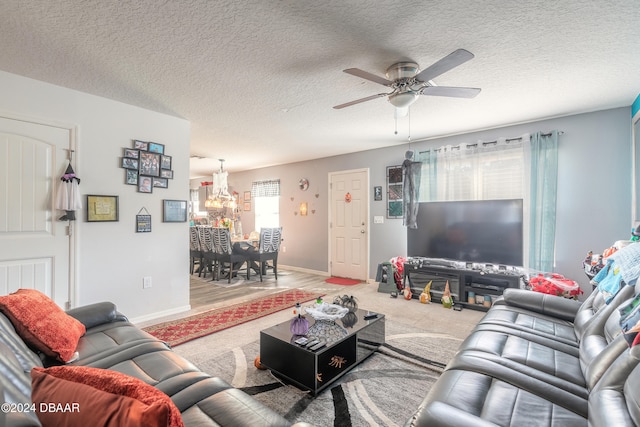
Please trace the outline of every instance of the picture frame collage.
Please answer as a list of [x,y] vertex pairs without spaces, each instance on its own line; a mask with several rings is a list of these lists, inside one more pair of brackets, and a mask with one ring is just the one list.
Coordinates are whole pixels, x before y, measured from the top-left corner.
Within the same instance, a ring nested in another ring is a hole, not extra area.
[[168,188],[169,180],[173,179],[172,157],[165,154],[165,145],[154,142],[143,141],[139,140],[133,140],[133,148],[123,148],[123,154],[120,165],[125,171],[125,184],[130,185],[135,185],[138,192],[145,193],[152,193],[155,188]]

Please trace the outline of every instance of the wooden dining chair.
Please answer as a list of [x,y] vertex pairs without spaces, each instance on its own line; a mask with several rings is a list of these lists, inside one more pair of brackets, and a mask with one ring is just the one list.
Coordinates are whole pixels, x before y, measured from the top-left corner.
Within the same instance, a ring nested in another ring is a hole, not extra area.
[[[235,253],[232,247],[229,228],[212,228],[213,244],[214,250],[216,254],[217,268],[218,279],[224,267],[228,263],[228,283],[230,283],[235,271],[239,271],[241,266],[248,262],[249,259],[246,253]],[[249,269],[247,266],[247,279],[249,279]]]
[[[273,268],[275,278],[277,281],[277,261],[282,239],[282,227],[276,227],[274,228],[261,228],[258,250],[249,254],[250,260],[258,264],[258,270],[261,283],[263,280],[263,274],[266,273],[267,268]],[[272,262],[271,266],[268,265],[268,261]]]

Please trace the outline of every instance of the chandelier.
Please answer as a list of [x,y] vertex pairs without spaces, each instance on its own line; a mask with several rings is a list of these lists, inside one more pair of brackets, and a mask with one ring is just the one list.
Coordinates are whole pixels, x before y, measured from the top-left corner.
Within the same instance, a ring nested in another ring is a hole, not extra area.
[[235,200],[228,190],[228,184],[227,180],[228,176],[228,172],[224,171],[223,167],[224,159],[219,159],[220,163],[220,168],[218,172],[213,172],[213,189],[211,193],[207,198],[205,202],[205,207],[209,208],[218,209],[227,208],[225,207],[235,208]]

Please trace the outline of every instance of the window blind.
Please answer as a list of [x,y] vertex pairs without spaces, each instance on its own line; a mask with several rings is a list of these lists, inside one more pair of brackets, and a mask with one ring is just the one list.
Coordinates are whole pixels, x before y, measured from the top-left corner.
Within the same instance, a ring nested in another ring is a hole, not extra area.
[[268,180],[258,181],[252,182],[252,186],[251,191],[252,197],[274,197],[280,195],[280,179],[274,180]]

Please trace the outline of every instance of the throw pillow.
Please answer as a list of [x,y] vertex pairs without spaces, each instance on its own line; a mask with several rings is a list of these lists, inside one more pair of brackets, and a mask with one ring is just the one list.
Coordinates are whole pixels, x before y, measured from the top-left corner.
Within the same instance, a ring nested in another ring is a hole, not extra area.
[[16,331],[27,344],[48,356],[65,363],[73,359],[80,337],[85,334],[86,328],[82,323],[67,314],[52,300],[47,296],[39,291],[32,289],[20,289],[13,293],[0,298],[0,310],[7,316],[14,326]]
[[184,427],[180,412],[167,395],[154,387],[136,378],[112,370],[81,366],[58,366],[47,368],[34,367],[31,372],[32,382],[32,399],[39,418],[44,427],[53,426],[99,426],[118,427],[141,426]]

